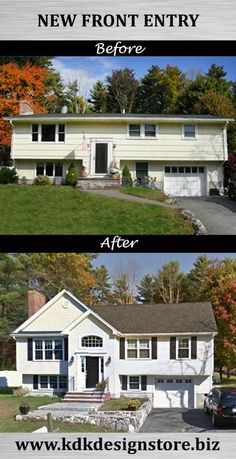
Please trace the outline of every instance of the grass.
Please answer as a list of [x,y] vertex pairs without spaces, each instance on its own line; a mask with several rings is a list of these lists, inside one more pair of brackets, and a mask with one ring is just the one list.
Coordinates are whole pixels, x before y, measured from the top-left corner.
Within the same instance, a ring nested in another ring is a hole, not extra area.
[[70,235],[137,234],[144,235],[189,234],[193,233],[191,224],[183,218],[179,210],[166,208],[155,205],[136,203],[95,195],[70,187],[66,187],[14,185],[0,185],[0,234],[5,235]]
[[[124,406],[124,402],[126,402],[129,400],[133,400],[126,397],[119,397],[121,398],[112,399],[108,400],[102,404],[102,406],[98,409],[101,411],[118,411],[122,410]],[[137,399],[142,403],[148,399],[141,398]]]
[[[45,425],[45,421],[15,421],[15,415],[20,413],[18,407],[21,400],[13,395],[4,395],[0,394],[0,432],[31,432]],[[53,422],[54,429],[59,428],[61,432],[107,432],[107,430],[92,425],[86,424],[75,424],[63,422]],[[59,401],[59,398],[41,397],[27,397],[27,401],[28,401],[30,405],[30,409],[33,410],[40,406]]]
[[168,197],[165,193],[160,190],[156,189],[152,189],[140,187],[121,187],[120,191],[123,193],[148,199],[161,202],[164,202]]

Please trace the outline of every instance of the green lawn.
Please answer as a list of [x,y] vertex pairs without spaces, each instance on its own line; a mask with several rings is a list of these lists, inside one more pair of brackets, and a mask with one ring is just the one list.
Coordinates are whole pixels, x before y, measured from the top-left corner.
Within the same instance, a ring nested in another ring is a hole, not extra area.
[[155,205],[135,203],[91,194],[71,187],[39,186],[11,185],[0,185],[0,235],[33,235],[48,234],[53,235],[58,234],[71,235],[114,234],[138,234],[142,235],[161,234],[193,234],[192,225],[183,218],[178,210],[170,209]]
[[152,189],[140,187],[121,187],[120,191],[123,193],[148,199],[156,201],[163,202],[167,199],[168,199],[168,196],[160,190],[156,189]]
[[[15,418],[16,414],[19,414],[19,408],[20,399],[13,395],[4,395],[0,394],[0,432],[31,432],[45,425],[45,421],[16,421]],[[57,422],[53,422],[54,429],[59,428],[61,432],[107,432],[107,430],[94,426],[87,424],[77,424]],[[31,410],[33,410],[40,406],[59,401],[59,398],[51,398],[46,396],[44,397],[27,397]]]
[[[133,399],[129,399],[126,397],[119,397],[121,398],[111,399],[103,403],[99,409],[101,411],[119,411],[123,409],[124,407],[124,402],[126,402],[129,400],[133,401],[131,400]],[[148,399],[142,398],[138,398],[139,401],[140,399],[141,404]]]

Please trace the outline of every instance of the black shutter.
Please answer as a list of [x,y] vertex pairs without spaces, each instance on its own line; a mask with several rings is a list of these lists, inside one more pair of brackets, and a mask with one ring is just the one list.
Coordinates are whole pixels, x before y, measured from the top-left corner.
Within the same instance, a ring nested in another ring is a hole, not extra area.
[[32,338],[28,338],[27,342],[28,352],[28,361],[32,361],[33,359],[33,340]]
[[142,376],[141,377],[141,390],[143,391],[147,390],[147,377],[148,376],[144,375]]
[[125,338],[120,338],[120,359],[125,359]]
[[67,361],[68,361],[68,337],[65,337],[64,340],[64,360]]
[[157,359],[157,337],[152,337],[151,342],[151,358],[153,359]]
[[197,337],[193,336],[191,338],[191,359],[197,359]]
[[38,375],[33,375],[33,389],[38,389]]
[[122,375],[121,378],[121,386],[122,390],[127,390],[127,377],[126,375]]
[[170,340],[170,359],[176,359],[176,337],[171,337]]

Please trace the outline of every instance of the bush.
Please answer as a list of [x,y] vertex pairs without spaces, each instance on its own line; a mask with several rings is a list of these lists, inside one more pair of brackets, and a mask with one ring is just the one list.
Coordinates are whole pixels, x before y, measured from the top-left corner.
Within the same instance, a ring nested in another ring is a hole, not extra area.
[[136,411],[141,405],[142,402],[138,399],[127,399],[122,402],[122,410],[132,411]]
[[2,167],[0,170],[0,184],[3,184],[18,183],[18,179],[17,173],[15,168]]
[[131,174],[129,169],[127,165],[125,165],[122,171],[122,184],[125,186],[130,186],[130,188],[133,184],[133,182]]
[[21,387],[13,391],[13,394],[18,397],[23,397],[29,394],[29,389],[26,387]]
[[15,390],[20,388],[17,387],[1,387],[0,390],[0,394],[5,395],[12,395],[14,391]]
[[66,185],[73,186],[75,186],[77,182],[79,176],[78,171],[74,165],[73,163],[69,166],[68,171],[66,177]]
[[38,175],[34,180],[33,184],[36,185],[44,186],[47,185],[51,185],[51,182],[48,176]]

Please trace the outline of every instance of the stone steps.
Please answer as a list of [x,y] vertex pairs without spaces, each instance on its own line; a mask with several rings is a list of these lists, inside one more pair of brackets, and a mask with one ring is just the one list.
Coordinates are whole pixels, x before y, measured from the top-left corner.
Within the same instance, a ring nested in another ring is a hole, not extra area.
[[110,399],[110,392],[100,393],[97,391],[86,391],[84,392],[67,392],[64,397],[62,401],[62,402],[66,402],[95,403],[102,403],[105,401]]

